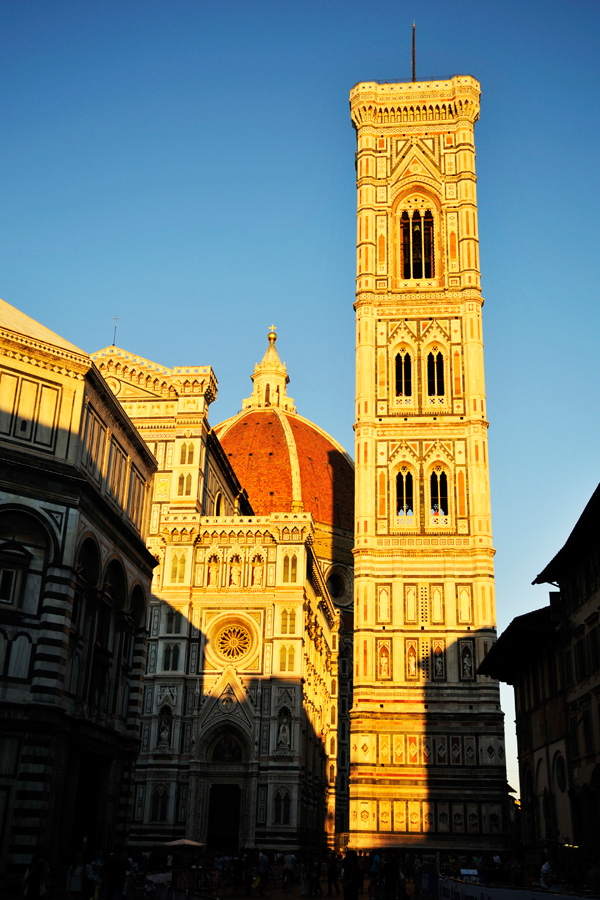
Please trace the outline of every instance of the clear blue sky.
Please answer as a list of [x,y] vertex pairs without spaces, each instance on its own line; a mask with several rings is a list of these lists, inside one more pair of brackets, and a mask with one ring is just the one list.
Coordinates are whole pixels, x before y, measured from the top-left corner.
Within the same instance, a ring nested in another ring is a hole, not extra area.
[[[417,21],[417,78],[425,79],[469,72],[482,83],[482,108],[476,136],[492,492],[499,630],[518,614],[547,603],[547,589],[529,583],[561,546],[600,478],[600,380],[598,374],[599,149],[600,3],[505,0],[405,2],[341,0],[136,0],[4,0],[0,5],[0,122],[0,296],[89,352],[112,343],[113,316],[120,315],[117,344],[165,365],[212,364],[219,380],[219,400],[210,413],[214,424],[237,411],[251,391],[249,375],[266,348],[268,326],[275,321],[298,412],[320,424],[353,452],[355,219],[354,136],[348,112],[348,91],[360,80],[411,80],[411,22]],[[509,758],[509,780],[516,787],[515,762]],[[505,703],[509,736],[513,713]]]

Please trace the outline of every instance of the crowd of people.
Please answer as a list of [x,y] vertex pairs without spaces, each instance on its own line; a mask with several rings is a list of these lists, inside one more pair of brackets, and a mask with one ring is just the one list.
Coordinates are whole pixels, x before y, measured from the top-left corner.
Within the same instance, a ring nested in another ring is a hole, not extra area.
[[[366,853],[349,849],[342,853],[327,851],[270,852],[264,849],[249,849],[234,855],[209,855],[197,849],[157,847],[153,852],[140,854],[118,847],[108,856],[99,851],[87,860],[82,851],[76,854],[64,877],[64,894],[55,878],[50,884],[50,872],[42,854],[34,855],[23,879],[22,894],[28,900],[43,900],[51,895],[71,900],[164,900],[176,894],[263,897],[272,886],[307,897],[343,896],[343,900],[358,900],[360,894],[367,900],[406,900],[408,883],[410,896],[416,898],[436,894],[438,875],[516,887],[525,886],[551,890],[566,879],[556,857],[546,859],[537,873],[527,867],[523,858],[515,856],[503,861],[498,854],[457,857],[449,852],[437,859],[415,852],[396,849],[376,849]],[[600,896],[600,866],[590,862],[585,880],[588,891]]]
[[[86,860],[83,851],[78,851],[67,870],[64,882],[64,900],[134,900],[136,892],[136,879],[141,868],[134,858],[127,853],[125,849],[117,846],[114,851],[105,858],[103,851],[97,851],[90,860]],[[29,900],[42,900],[55,891],[56,881],[51,879],[49,867],[43,855],[39,853],[33,855],[32,860],[25,873],[22,885],[22,895]]]

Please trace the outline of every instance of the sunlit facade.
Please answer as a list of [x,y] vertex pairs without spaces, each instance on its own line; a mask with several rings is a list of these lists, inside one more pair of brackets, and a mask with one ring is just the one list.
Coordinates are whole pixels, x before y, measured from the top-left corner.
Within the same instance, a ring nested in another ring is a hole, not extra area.
[[[148,625],[148,650],[131,834],[132,842],[148,846],[183,835],[220,851],[259,846],[287,848],[315,844],[326,832],[332,844],[347,784],[348,752],[349,679],[340,689],[338,669],[341,642],[350,655],[351,628],[341,626],[340,604],[352,597],[351,523],[353,472],[351,463],[331,438],[298,415],[287,393],[287,371],[277,355],[273,330],[263,362],[255,368],[253,393],[238,416],[211,430],[207,410],[216,396],[217,382],[210,367],[166,368],[112,346],[94,355],[97,365],[159,462],[151,502],[148,545],[157,560]],[[336,482],[342,478],[347,490],[343,502],[337,497]]]
[[357,133],[356,440],[354,704],[351,719],[350,846],[407,845],[436,848],[499,847],[507,830],[506,784],[503,723],[497,682],[475,672],[496,637],[493,558],[489,489],[475,165],[474,126],[479,114],[479,83],[467,75],[445,81],[398,84],[360,83],[350,93],[351,116]]

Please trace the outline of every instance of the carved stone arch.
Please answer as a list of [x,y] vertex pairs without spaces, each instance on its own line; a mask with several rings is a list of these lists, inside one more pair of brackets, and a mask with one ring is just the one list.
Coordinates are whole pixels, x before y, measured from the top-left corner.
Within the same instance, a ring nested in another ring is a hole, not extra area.
[[232,561],[233,557],[238,556],[243,565],[245,557],[245,553],[239,543],[235,543],[228,549],[227,554],[227,561],[230,562]]
[[434,441],[432,445],[425,450],[423,456],[423,463],[425,475],[429,474],[430,469],[436,464],[441,464],[450,470],[453,470],[455,463],[453,456],[443,444],[439,441]]
[[391,450],[389,457],[390,474],[396,472],[400,467],[404,463],[413,467],[417,476],[419,471],[420,461],[419,456],[415,448],[411,447],[409,443],[402,441]]
[[390,328],[389,339],[391,345],[402,340],[407,341],[416,347],[418,342],[417,336],[407,322],[402,321],[402,322],[397,323],[395,327]]
[[421,345],[421,352],[426,353],[430,348],[432,344],[437,343],[441,345],[446,353],[450,353],[450,335],[437,319],[432,320],[423,330]]
[[58,563],[61,556],[60,549],[61,533],[59,523],[43,510],[34,509],[17,503],[12,503],[0,507],[0,544],[13,539],[20,544],[24,544],[27,534],[30,529],[37,531],[46,559],[46,564]]
[[214,534],[213,537],[213,541],[207,549],[206,552],[206,557],[207,559],[213,556],[216,556],[220,564],[223,562],[223,553],[221,549],[218,544],[214,542]]
[[112,602],[114,608],[124,612],[127,605],[127,599],[129,595],[126,572],[121,560],[116,554],[112,554],[107,561],[102,578],[102,584],[103,592]]
[[[391,216],[398,216],[400,206],[406,205],[416,209],[418,203],[424,206],[428,204],[432,206],[431,210],[435,218],[436,214],[439,222],[442,211],[441,179],[437,180],[432,176],[428,177],[422,175],[411,178],[409,183],[402,179],[393,184],[391,190]],[[428,172],[432,163],[422,152],[418,152],[419,161]]]
[[[206,728],[200,737],[198,752],[199,759],[207,763],[216,762],[228,762],[232,764],[243,764],[249,762],[253,755],[253,741],[250,729],[245,727],[245,723],[237,719],[233,722],[229,720],[220,719]],[[215,759],[215,756],[224,757],[229,756],[233,758],[228,759]]]
[[396,356],[404,350],[408,351],[411,357],[412,366],[416,368],[419,354],[417,342],[408,328],[398,328],[390,340],[388,354],[389,375],[390,387],[393,387],[394,372],[394,368]]
[[130,595],[128,611],[134,623],[136,628],[143,627],[145,621],[147,605],[147,595],[141,583],[138,580],[132,587]]
[[101,562],[101,549],[96,534],[87,530],[80,536],[76,556],[76,566],[78,577],[82,579],[89,590],[98,587],[100,578]]
[[28,679],[31,662],[31,656],[33,648],[33,642],[30,634],[23,631],[19,631],[13,635],[10,645],[10,652],[8,664],[8,677],[12,677],[22,679]]

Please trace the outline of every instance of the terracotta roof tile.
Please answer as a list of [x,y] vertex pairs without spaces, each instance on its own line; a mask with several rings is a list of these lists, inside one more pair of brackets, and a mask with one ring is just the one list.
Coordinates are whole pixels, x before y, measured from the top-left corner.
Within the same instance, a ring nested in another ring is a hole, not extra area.
[[292,467],[286,434],[279,418],[283,414],[289,424],[296,445],[304,509],[311,512],[315,521],[353,532],[354,500],[354,472],[351,463],[335,443],[308,421],[296,415],[267,408],[249,410],[215,428],[223,447],[241,483],[246,490],[256,515],[266,515],[272,512],[291,510],[293,496],[292,479]]

